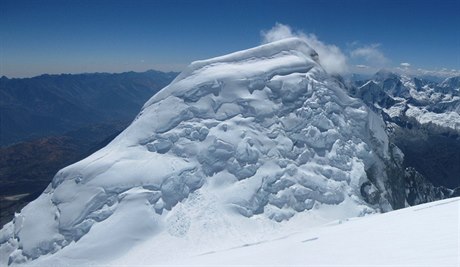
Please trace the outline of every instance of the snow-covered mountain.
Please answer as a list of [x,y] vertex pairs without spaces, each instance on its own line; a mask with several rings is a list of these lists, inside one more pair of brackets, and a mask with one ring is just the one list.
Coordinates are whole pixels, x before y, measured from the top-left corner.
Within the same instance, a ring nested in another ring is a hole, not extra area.
[[[87,158],[59,171],[53,181],[39,198],[28,205],[0,231],[0,265],[28,263],[42,266],[72,264],[107,263],[125,255],[143,255],[143,262],[153,264],[180,256],[187,256],[261,241],[268,236],[279,236],[287,230],[303,229],[330,221],[400,208],[406,206],[401,151],[390,143],[383,119],[358,99],[350,97],[345,89],[323,70],[316,52],[301,39],[290,38],[213,59],[194,62],[170,84],[150,99],[130,126],[108,145]],[[132,261],[140,261],[140,257],[131,257]]]

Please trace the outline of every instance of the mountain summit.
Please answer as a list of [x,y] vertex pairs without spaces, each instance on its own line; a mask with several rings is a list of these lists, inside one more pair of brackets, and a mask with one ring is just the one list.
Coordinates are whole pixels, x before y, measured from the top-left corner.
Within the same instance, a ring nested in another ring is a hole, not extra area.
[[175,257],[175,253],[190,254],[257,241],[282,229],[296,229],[318,223],[404,207],[404,189],[398,168],[402,155],[389,142],[382,119],[366,107],[361,100],[352,98],[320,67],[320,56],[301,39],[290,38],[220,57],[194,62],[172,82],[148,101],[132,124],[108,145],[85,159],[59,171],[42,195],[23,209],[0,233],[0,252],[1,264],[35,263],[39,265],[70,263],[81,264],[116,261],[127,264],[122,257],[127,253],[135,253],[139,262],[153,263]]

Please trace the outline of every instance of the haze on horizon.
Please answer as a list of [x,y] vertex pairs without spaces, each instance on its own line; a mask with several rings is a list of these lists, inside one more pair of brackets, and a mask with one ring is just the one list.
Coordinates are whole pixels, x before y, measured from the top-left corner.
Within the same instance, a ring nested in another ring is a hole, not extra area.
[[15,77],[29,77],[43,74],[140,71],[151,69],[166,71],[180,71],[192,61],[212,57],[255,46],[274,37],[298,36],[307,40],[320,54],[320,58],[332,63],[330,71],[340,73],[359,73],[368,74],[382,68],[418,73],[446,76],[460,75],[460,19],[457,13],[460,8],[460,0],[396,1],[341,1],[337,0],[307,1],[256,0],[248,1],[188,1],[184,0],[158,1],[140,0],[136,1],[106,0],[61,1],[55,0],[33,1],[1,0],[0,39],[1,53],[0,76]]

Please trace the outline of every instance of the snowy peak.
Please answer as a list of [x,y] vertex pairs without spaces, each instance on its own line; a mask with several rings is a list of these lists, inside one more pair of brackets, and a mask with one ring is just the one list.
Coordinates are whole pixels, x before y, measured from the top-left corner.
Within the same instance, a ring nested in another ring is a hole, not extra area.
[[[189,88],[191,84],[197,85],[211,82],[214,80],[227,81],[225,80],[248,79],[252,77],[258,77],[258,80],[268,80],[277,75],[283,75],[296,72],[301,73],[306,73],[314,66],[319,67],[318,60],[318,54],[303,40],[299,38],[288,38],[249,49],[206,60],[196,61],[192,63],[167,87],[147,102],[145,106],[147,106],[162,99],[171,94],[178,96],[185,94],[185,90],[194,88]],[[200,73],[200,75],[195,74]]]
[[383,69],[379,71],[373,76],[373,80],[374,80],[378,82],[382,82],[386,80],[393,79],[398,79],[400,78],[399,75],[391,71],[386,69]]
[[385,92],[381,86],[372,80],[370,80],[356,90],[355,95],[363,100],[367,104],[370,106],[376,104],[380,107],[384,107],[387,108],[391,106],[395,103],[394,99]]
[[157,247],[156,256],[162,256],[162,244],[184,243],[177,238],[205,247],[219,244],[220,239],[244,241],[254,240],[286,224],[294,227],[296,220],[303,228],[310,217],[320,222],[404,207],[404,192],[395,169],[397,155],[389,143],[382,119],[367,109],[361,101],[350,97],[318,64],[316,54],[303,40],[291,38],[213,59],[194,62],[174,81],[149,100],[132,124],[107,146],[85,159],[59,171],[48,188],[36,201],[32,202],[0,233],[0,257],[14,263],[43,260],[42,265],[49,265],[61,258],[70,258],[100,261],[123,253],[141,240]]
[[[226,63],[232,63],[232,64],[250,61],[256,59],[270,59],[275,58],[282,52],[284,55],[293,54],[316,61],[318,61],[318,54],[303,40],[299,38],[288,38],[282,40],[266,44],[253,48],[210,59],[197,61],[193,62],[176,80],[180,80],[181,78],[186,76],[190,73],[205,66]],[[293,62],[285,62],[284,63],[292,67]],[[282,64],[275,67],[279,68],[283,68]]]
[[455,91],[459,92],[460,88],[460,76],[455,76],[446,79],[442,82],[441,82],[439,86],[443,88],[449,88],[454,90]]

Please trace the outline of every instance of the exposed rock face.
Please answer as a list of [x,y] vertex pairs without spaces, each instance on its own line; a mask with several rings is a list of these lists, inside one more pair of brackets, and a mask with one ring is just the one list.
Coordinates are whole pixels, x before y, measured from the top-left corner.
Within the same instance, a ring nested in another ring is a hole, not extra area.
[[437,187],[432,185],[428,180],[413,168],[409,167],[405,171],[405,184],[407,195],[407,202],[411,206],[443,199],[447,198],[460,196],[460,187],[453,190],[442,186]]

